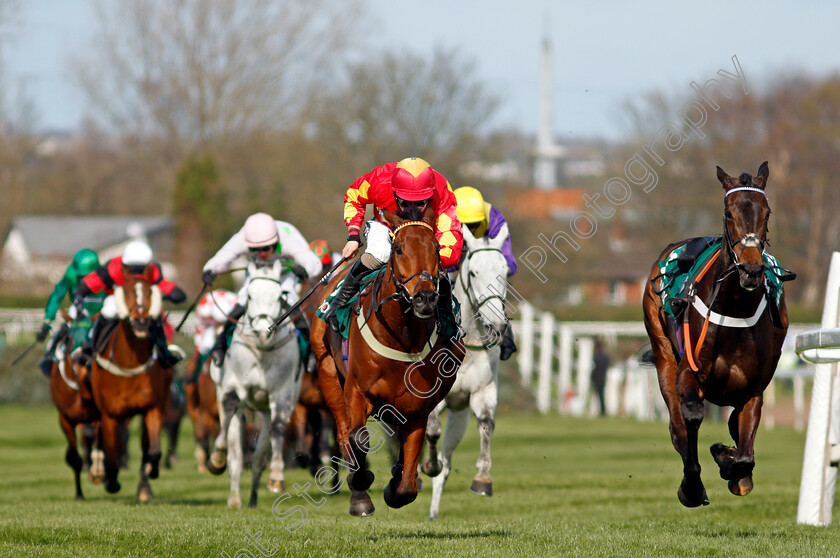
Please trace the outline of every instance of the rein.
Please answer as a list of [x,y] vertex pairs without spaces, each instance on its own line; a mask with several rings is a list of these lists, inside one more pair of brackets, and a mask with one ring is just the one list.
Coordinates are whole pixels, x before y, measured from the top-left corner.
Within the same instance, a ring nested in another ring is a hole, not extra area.
[[[466,283],[464,280],[463,265],[458,274],[458,280],[467,296],[467,299],[474,314],[481,318],[480,309],[486,304],[492,300],[497,299],[501,301],[503,308],[506,300],[500,295],[494,294],[482,298],[480,302],[477,302],[472,292],[472,280],[468,273]],[[487,247],[469,251],[466,258],[467,263],[477,252],[488,251],[498,252],[503,255],[502,249]],[[486,350],[493,346],[483,343],[479,345],[472,345],[464,343],[464,345],[467,349],[474,350]]]

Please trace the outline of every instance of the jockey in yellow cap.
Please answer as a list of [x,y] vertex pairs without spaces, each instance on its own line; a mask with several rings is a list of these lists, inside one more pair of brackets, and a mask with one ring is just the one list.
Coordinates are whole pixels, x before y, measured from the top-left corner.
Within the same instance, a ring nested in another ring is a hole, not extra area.
[[[495,239],[506,223],[506,219],[498,209],[485,201],[480,191],[472,186],[463,186],[453,191],[457,201],[457,216],[462,225],[468,228],[475,238],[489,237]],[[516,349],[510,324],[504,330],[501,351],[501,360],[507,360]],[[501,250],[508,264],[509,269],[508,276],[513,276],[517,269],[517,263],[512,251],[510,235],[509,233],[502,246]]]

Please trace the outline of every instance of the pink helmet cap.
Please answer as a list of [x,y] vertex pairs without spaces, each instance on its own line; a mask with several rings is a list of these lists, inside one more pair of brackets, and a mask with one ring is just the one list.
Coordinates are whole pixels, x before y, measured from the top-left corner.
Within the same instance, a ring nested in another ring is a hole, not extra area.
[[257,213],[250,216],[246,221],[243,229],[246,245],[250,248],[262,247],[271,245],[279,242],[279,237],[276,223],[273,217],[265,213]]

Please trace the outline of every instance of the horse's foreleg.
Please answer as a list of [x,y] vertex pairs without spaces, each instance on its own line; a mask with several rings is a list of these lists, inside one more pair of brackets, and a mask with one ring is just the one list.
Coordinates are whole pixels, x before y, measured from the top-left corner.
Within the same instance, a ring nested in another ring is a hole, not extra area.
[[[258,436],[255,449],[251,457],[250,466],[251,464],[252,480],[249,502],[249,508],[256,508],[257,504],[260,479],[268,460],[268,453],[271,448],[270,437],[271,421],[270,413],[262,413],[261,427]],[[272,488],[271,481],[269,481],[269,491]]]
[[344,448],[348,442],[351,428],[349,413],[345,399],[345,389],[341,386],[336,365],[332,356],[327,354],[319,361],[318,380],[324,399],[335,421],[338,447]]
[[271,447],[271,455],[269,477],[267,487],[270,492],[283,492],[285,487],[283,449],[287,425],[290,419],[294,404],[292,398],[285,398],[281,396],[278,400],[270,399],[270,416],[265,416],[266,420],[270,419],[269,432]]
[[76,500],[85,500],[82,492],[80,479],[83,463],[82,458],[78,451],[78,443],[74,426],[65,415],[59,412],[59,422],[68,444],[65,456],[66,463],[70,466],[74,473],[74,477],[76,493]]
[[229,428],[227,430],[225,442],[227,449],[226,458],[226,462],[230,477],[230,494],[227,503],[229,508],[237,509],[241,507],[240,487],[241,481],[241,475],[244,467],[243,438],[242,434],[245,429],[241,427],[244,420],[240,413],[235,412],[228,414],[226,410],[226,416]]
[[470,397],[470,406],[477,419],[477,424],[480,437],[480,453],[476,463],[477,473],[470,488],[473,493],[485,496],[492,496],[492,480],[490,474],[491,463],[490,448],[491,439],[495,428],[495,412],[497,404],[497,382],[493,381]]
[[215,441],[213,450],[206,464],[209,471],[214,475],[218,475],[224,472],[226,466],[228,447],[228,435],[232,420],[238,411],[240,400],[234,388],[230,388],[229,390],[223,393],[219,390],[220,394],[218,401],[219,412],[221,421],[220,429]]
[[352,376],[347,381],[345,388],[347,395],[347,408],[350,430],[346,443],[341,445],[341,450],[348,462],[351,471],[347,478],[351,493],[350,514],[356,516],[365,516],[373,514],[375,509],[367,492],[374,480],[374,474],[368,470],[366,457],[369,450],[369,440],[370,434],[365,425],[371,409],[371,405],[367,399],[359,390]]
[[719,443],[711,446],[711,452],[720,468],[721,477],[728,481],[729,490],[736,495],[743,496],[748,494],[753,488],[752,473],[755,465],[754,454],[754,442],[760,420],[763,398],[760,394],[749,399],[744,406],[734,411],[730,417],[729,422],[730,435],[736,443],[736,448],[728,447]]
[[433,409],[428,418],[425,434],[429,449],[428,459],[421,467],[422,472],[431,477],[435,477],[439,475],[442,469],[438,454],[438,449],[437,445],[441,435],[441,427],[440,414],[445,407],[445,403],[441,402],[438,406]]
[[161,433],[163,420],[162,411],[158,408],[152,408],[143,417],[144,424],[148,438],[147,461],[147,471],[149,478],[154,479],[158,478],[159,474],[159,466],[162,454],[161,443]]
[[676,393],[679,404],[679,411],[684,422],[682,428],[674,428],[675,424],[672,419],[672,438],[675,447],[682,457],[684,477],[678,493],[681,503],[688,507],[696,507],[700,505],[708,505],[709,501],[702,481],[697,446],[699,429],[704,417],[704,402],[699,393],[699,386],[693,372],[687,368],[682,368],[677,375]]
[[115,493],[119,491],[121,486],[117,479],[122,448],[122,442],[120,434],[120,424],[113,418],[107,415],[103,414],[100,420],[100,432],[102,439],[104,452],[105,470],[105,480],[104,485],[107,492],[111,493]]
[[404,426],[400,427],[400,436],[402,444],[401,459],[394,469],[394,475],[384,491],[384,500],[389,507],[400,508],[412,502],[416,499],[418,491],[417,486],[417,467],[424,440],[427,421],[427,416],[425,420],[413,421]]
[[452,458],[454,451],[464,436],[469,420],[470,410],[466,408],[458,411],[447,410],[447,420],[440,451],[439,458],[442,466],[441,473],[432,480],[433,487],[429,519],[433,520],[438,518],[442,492],[451,470]]

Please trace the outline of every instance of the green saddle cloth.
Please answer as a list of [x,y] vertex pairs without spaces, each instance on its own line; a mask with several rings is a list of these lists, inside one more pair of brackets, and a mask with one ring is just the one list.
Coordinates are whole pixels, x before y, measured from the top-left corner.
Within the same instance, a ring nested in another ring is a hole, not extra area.
[[[385,271],[386,267],[382,267],[371,271],[361,278],[359,292],[345,305],[338,307],[334,312],[339,325],[339,332],[346,340],[349,336],[350,323],[354,314],[353,309],[359,299],[363,290],[381,273]],[[446,338],[455,338],[458,332],[460,319],[460,305],[456,297],[452,296],[453,306],[449,311],[438,306],[438,316],[440,335]],[[329,310],[343,283],[343,279],[337,284],[332,293],[328,295],[324,302],[316,311],[316,317],[324,319]]]
[[[683,298],[689,286],[694,280],[697,275],[720,247],[723,241],[716,239],[699,255],[688,271],[680,271],[678,258],[688,244],[684,244],[671,252],[659,265],[660,272],[658,285],[654,284],[655,289],[661,296],[662,306],[666,313],[672,317],[677,318],[670,304],[671,300]],[[770,299],[778,309],[783,293],[783,283],[782,278],[789,272],[781,266],[775,257],[766,251],[761,254],[765,265],[765,281],[769,291]]]

